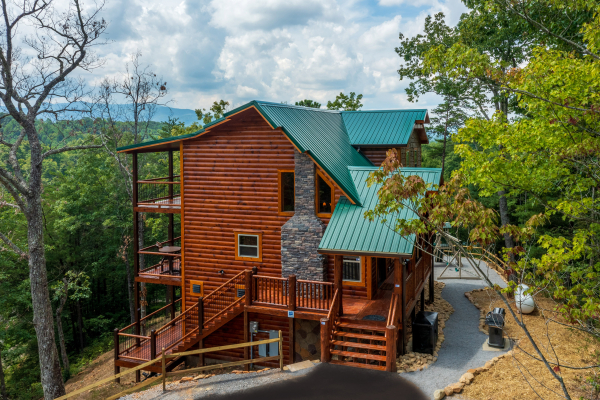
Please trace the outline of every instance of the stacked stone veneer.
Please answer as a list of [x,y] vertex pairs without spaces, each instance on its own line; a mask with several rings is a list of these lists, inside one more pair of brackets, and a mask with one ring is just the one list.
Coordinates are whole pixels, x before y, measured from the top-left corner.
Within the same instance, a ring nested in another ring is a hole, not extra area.
[[321,355],[320,338],[320,325],[319,321],[306,320],[300,319],[294,319],[294,362],[299,362],[307,360],[319,360]]
[[316,167],[314,163],[307,155],[295,151],[295,214],[281,227],[281,244],[282,276],[296,275],[298,279],[324,281],[326,277],[325,257],[317,252],[318,246],[324,233],[325,227],[321,220],[316,216],[315,185]]

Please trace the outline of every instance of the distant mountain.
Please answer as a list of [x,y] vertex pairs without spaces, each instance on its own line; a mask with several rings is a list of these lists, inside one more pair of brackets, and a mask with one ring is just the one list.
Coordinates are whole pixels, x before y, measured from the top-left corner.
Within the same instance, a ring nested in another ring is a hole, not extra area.
[[167,121],[169,117],[174,118],[178,118],[180,122],[184,122],[187,126],[195,122],[199,122],[196,114],[194,110],[187,109],[171,108],[162,106],[158,106],[155,114],[152,119],[153,121],[162,122]]
[[[180,122],[184,122],[187,126],[194,122],[198,122],[198,120],[194,110],[175,108],[163,106],[157,106],[152,121],[159,122],[163,122],[167,121],[169,117],[174,118],[178,118]],[[72,112],[74,113],[66,113],[62,118],[72,118],[77,119],[82,118],[82,114]],[[52,117],[49,115],[40,115],[44,119]],[[56,104],[55,109],[61,108],[62,104]],[[7,111],[4,107],[0,106],[0,111]],[[121,105],[114,105],[115,109]]]

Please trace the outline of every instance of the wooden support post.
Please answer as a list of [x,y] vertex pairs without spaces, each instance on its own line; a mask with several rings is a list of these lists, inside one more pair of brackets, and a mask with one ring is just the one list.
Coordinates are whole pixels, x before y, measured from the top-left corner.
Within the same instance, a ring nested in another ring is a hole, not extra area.
[[406,354],[407,340],[408,339],[406,334],[407,330],[407,319],[406,311],[407,313],[406,306],[406,274],[407,272],[405,263],[400,262],[401,274],[401,295],[402,317],[402,347],[401,351],[402,355]]
[[323,318],[320,320],[320,324],[321,354],[321,362],[329,362],[331,357],[330,352],[330,322],[328,318]]
[[342,291],[343,283],[343,255],[334,255],[334,294],[337,289],[340,297],[339,300],[339,316],[343,315],[343,295]]
[[420,300],[421,304],[421,311],[424,311],[425,309],[425,284],[424,282],[421,292]]
[[166,390],[166,362],[165,349],[166,348],[162,347],[162,368],[161,372],[162,376],[162,380],[163,392],[167,391]]
[[288,295],[289,293],[288,300],[289,298],[288,304],[288,308],[291,312],[296,310],[296,292],[297,294],[296,286],[296,282],[297,280],[296,275],[290,275],[288,278]]
[[[119,329],[116,328],[114,331],[114,361],[117,361],[119,357]],[[116,365],[114,367],[114,374],[116,375],[120,373],[120,367]],[[120,378],[116,378],[114,383],[120,383]]]
[[[200,353],[199,356],[199,366],[201,367],[205,366],[205,364],[204,353]],[[200,339],[198,345],[200,350],[204,348],[203,343],[204,339]]]
[[[250,341],[249,324],[247,311],[243,311],[244,321],[244,326],[243,330],[244,336],[244,342],[247,343]],[[250,347],[244,347],[244,360],[249,360],[250,358]],[[246,364],[244,367],[245,371],[249,371],[250,364]]]
[[433,266],[432,266],[430,275],[429,280],[429,303],[432,304],[434,303],[434,292],[435,288],[434,283],[434,273]]
[[155,330],[151,330],[150,335],[150,359],[152,360],[156,358],[156,332]]
[[172,321],[175,317],[175,287],[170,285],[169,285],[167,290],[169,290],[170,294],[171,305],[170,309],[171,319]]
[[294,364],[295,344],[294,332],[295,328],[294,323],[294,318],[289,318],[289,331],[288,335],[289,339],[289,364]]
[[199,335],[202,335],[203,329],[204,316],[203,301],[203,297],[199,297],[198,300],[198,323]]
[[[134,271],[134,277],[139,277],[139,224],[138,226],[139,213],[135,211],[133,213],[133,249]],[[133,208],[137,207],[138,197],[138,160],[137,153],[133,153],[132,166],[132,196]],[[136,323],[134,327],[134,331],[136,335],[140,335],[140,324],[141,316],[139,282],[134,282],[134,290],[135,312]],[[139,337],[136,341],[136,345],[139,346],[140,342]],[[139,374],[139,372],[136,372],[136,379]]]
[[142,371],[138,370],[136,371],[135,372],[135,382],[138,383],[141,381],[141,372]]
[[253,282],[252,271],[247,270],[246,272],[245,270],[245,305],[247,306],[251,306],[252,304],[252,295],[253,291],[252,284]]
[[[174,214],[170,212],[169,217],[169,225],[168,229],[169,229],[168,235],[169,243],[171,246],[175,243],[173,242],[174,236]],[[173,150],[169,150],[168,154],[169,170],[169,182],[174,182],[173,154]],[[168,194],[171,202],[173,201],[173,183],[168,185],[169,190]]]
[[390,325],[386,327],[386,371],[391,372],[396,372],[397,370],[396,360],[397,352],[396,348],[397,336],[397,331],[396,326]]
[[283,339],[282,332],[283,331],[279,330],[279,344],[280,366],[280,370],[283,371]]

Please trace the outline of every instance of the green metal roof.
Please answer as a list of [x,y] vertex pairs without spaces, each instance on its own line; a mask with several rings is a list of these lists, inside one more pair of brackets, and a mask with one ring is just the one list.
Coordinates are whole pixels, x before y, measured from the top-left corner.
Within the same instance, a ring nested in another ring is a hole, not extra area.
[[260,101],[252,101],[226,113],[222,118],[205,125],[201,130],[185,135],[157,140],[118,148],[117,151],[150,151],[167,146],[173,147],[174,142],[190,139],[199,136],[208,128],[225,120],[230,116],[251,107],[255,107],[270,124],[273,128],[280,128],[301,152],[307,152],[315,161],[335,182],[353,203],[361,205],[361,199],[348,169],[349,166],[364,167],[373,167],[372,163],[355,149],[353,145],[401,145],[407,143],[416,120],[426,120],[427,110],[352,111],[339,111],[318,109]]
[[340,112],[314,109],[302,107],[289,106],[284,104],[257,102],[259,110],[275,127],[280,127],[298,148],[302,152],[308,152],[316,162],[336,183],[355,203],[362,204],[347,167],[356,166],[370,167],[374,165],[353,147],[350,142],[344,126]]
[[[366,181],[370,173],[378,169],[374,167],[348,167],[350,173],[362,201],[362,206],[352,204],[344,198],[339,199],[319,246],[319,251],[330,252],[382,255],[391,255],[412,254],[415,240],[414,235],[404,237],[390,228],[395,226],[398,219],[415,219],[417,215],[405,208],[395,215],[388,216],[386,225],[381,223],[381,217],[371,222],[363,216],[367,210],[374,209],[378,202],[377,192],[382,185],[374,185],[368,187]],[[416,175],[421,177],[427,184],[439,185],[441,177],[441,168],[403,168],[401,171],[404,176]]]
[[363,146],[406,145],[414,128],[415,121],[419,120],[424,121],[427,115],[427,109],[419,109],[417,110],[398,110],[376,111],[345,111],[341,112],[343,121],[350,140],[351,144],[357,146]]

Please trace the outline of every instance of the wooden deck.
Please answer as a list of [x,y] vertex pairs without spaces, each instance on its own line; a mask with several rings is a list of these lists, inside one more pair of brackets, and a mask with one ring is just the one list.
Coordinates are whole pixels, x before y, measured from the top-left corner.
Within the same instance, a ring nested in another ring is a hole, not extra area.
[[371,300],[358,298],[343,298],[343,318],[355,320],[361,320],[370,315],[375,315],[380,316],[386,319],[388,315],[390,307],[390,303],[393,292],[393,275],[390,275],[380,287],[374,299]]

